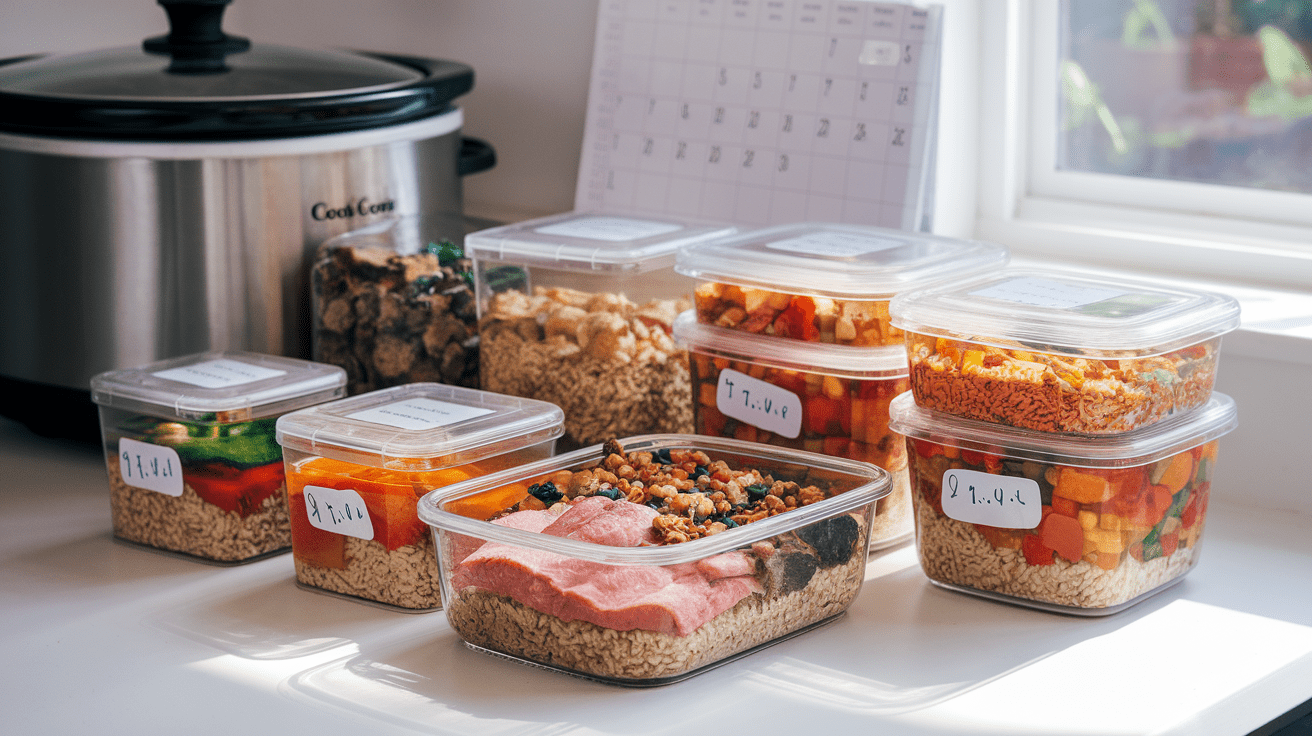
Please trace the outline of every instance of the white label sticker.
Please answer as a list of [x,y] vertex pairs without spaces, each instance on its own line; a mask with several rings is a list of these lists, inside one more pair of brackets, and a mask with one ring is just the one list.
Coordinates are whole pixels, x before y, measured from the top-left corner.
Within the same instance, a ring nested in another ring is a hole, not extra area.
[[944,514],[956,520],[1000,528],[1031,529],[1039,525],[1042,518],[1040,486],[1033,480],[1023,477],[1003,476],[962,469],[950,469],[944,473],[941,498]]
[[231,387],[284,375],[286,371],[259,366],[228,359],[218,359],[152,373],[156,377],[211,389]]
[[119,466],[120,477],[127,485],[152,491],[175,497],[181,496],[183,492],[182,470],[179,456],[173,448],[142,442],[128,438],[120,438],[118,446]]
[[788,438],[796,438],[801,433],[802,409],[800,398],[794,393],[734,370],[726,369],[720,372],[717,396],[717,409],[727,416]]
[[1071,309],[1123,296],[1129,292],[1107,288],[1075,286],[1042,279],[1025,277],[1013,279],[969,293],[973,295],[1036,306],[1060,309]]
[[899,63],[901,47],[897,41],[868,39],[864,41],[861,51],[858,57],[858,63],[863,65],[884,66],[895,66]]
[[682,226],[675,224],[615,217],[588,217],[544,226],[535,231],[542,234],[614,242],[621,242],[642,239],[666,234],[681,230]]
[[899,240],[878,238],[847,233],[823,232],[767,243],[765,247],[776,250],[840,258],[854,257],[902,246],[904,242]]
[[413,398],[349,414],[348,418],[409,430],[425,430],[448,425],[493,413],[492,409],[455,404],[424,398]]
[[374,534],[374,529],[366,506],[358,492],[350,489],[336,489],[306,485],[303,493],[306,513],[310,524],[322,530],[372,541]]

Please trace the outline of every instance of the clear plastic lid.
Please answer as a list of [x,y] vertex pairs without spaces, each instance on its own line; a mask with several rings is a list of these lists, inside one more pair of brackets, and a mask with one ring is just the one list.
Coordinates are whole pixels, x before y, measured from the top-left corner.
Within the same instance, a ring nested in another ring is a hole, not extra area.
[[868,347],[788,340],[705,324],[698,322],[695,310],[688,310],[678,316],[673,325],[673,337],[680,346],[690,350],[732,360],[739,360],[774,368],[860,379],[893,379],[908,376],[906,349],[900,345]]
[[346,374],[342,368],[298,359],[244,352],[208,352],[170,359],[134,368],[110,371],[95,376],[91,382],[92,400],[99,405],[157,416],[195,421],[228,423],[274,416],[343,396],[345,392]]
[[968,419],[916,406],[911,392],[905,392],[893,400],[890,407],[890,430],[910,438],[927,440],[973,451],[997,453],[1000,447],[1007,456],[1037,462],[1084,467],[1131,467],[1145,464],[1174,455],[1229,433],[1238,426],[1236,405],[1229,396],[1214,391],[1207,404],[1195,410],[1179,413],[1146,427],[1116,435],[1076,436],[1040,432]]
[[649,217],[637,218],[599,213],[573,212],[470,233],[465,239],[465,253],[475,259],[566,270],[634,273],[641,273],[673,266],[677,251],[686,245],[733,233],[737,229],[729,225]]
[[868,226],[822,223],[801,223],[748,231],[687,248],[678,254],[676,271],[694,278],[791,293],[851,299],[887,300],[897,293],[940,283],[948,279],[968,277],[1005,264],[1009,256],[1007,249],[999,245]]
[[1098,357],[1147,357],[1190,346],[1233,330],[1240,324],[1240,304],[1231,296],[1131,280],[1087,276],[1038,270],[1008,269],[970,281],[901,295],[890,303],[892,325],[906,331],[1009,348],[1020,344],[1044,352]]
[[415,383],[384,389],[287,414],[278,420],[275,437],[282,447],[358,464],[404,470],[433,470],[469,463],[553,440],[563,433],[564,413],[552,403],[448,385],[429,383]]
[[607,564],[666,565],[690,563],[751,544],[874,503],[891,492],[892,482],[888,471],[868,463],[773,446],[699,435],[645,435],[619,440],[628,452],[655,452],[665,449],[688,449],[705,451],[713,458],[726,459],[733,465],[754,467],[781,478],[787,472],[813,478],[823,478],[844,490],[829,498],[726,531],[679,544],[654,546],[620,547],[542,534],[457,515],[444,509],[446,502],[510,485],[534,480],[562,470],[576,470],[602,460],[601,444],[479,477],[463,481],[427,493],[418,503],[418,518],[435,528],[496,542]]

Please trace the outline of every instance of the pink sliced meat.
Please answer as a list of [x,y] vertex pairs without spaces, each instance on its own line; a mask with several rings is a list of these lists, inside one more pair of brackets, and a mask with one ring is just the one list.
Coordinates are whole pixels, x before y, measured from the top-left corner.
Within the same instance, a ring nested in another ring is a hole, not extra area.
[[[452,582],[457,591],[472,586],[511,597],[530,607],[566,621],[582,620],[616,630],[640,629],[685,636],[752,593],[761,592],[750,556],[740,552],[726,553],[693,563],[666,566],[610,565],[581,560],[558,554],[489,542],[467,557],[454,571]],[[541,531],[545,533],[615,546],[634,546],[651,539],[651,521],[656,512],[642,505],[593,497],[577,503]],[[512,514],[494,522],[522,529],[518,514]]]

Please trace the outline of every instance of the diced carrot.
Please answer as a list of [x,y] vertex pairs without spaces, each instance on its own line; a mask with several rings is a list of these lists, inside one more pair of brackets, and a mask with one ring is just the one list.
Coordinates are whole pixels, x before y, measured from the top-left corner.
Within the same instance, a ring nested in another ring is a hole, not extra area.
[[703,406],[713,407],[717,406],[717,385],[713,382],[709,381],[700,384],[698,388],[698,402]]
[[1062,467],[1058,480],[1053,489],[1054,497],[1059,496],[1081,503],[1090,504],[1106,501],[1115,496],[1115,489],[1107,478],[1092,474],[1079,471],[1069,467]]
[[1084,532],[1079,523],[1074,517],[1053,513],[1042,520],[1039,529],[1040,538],[1044,545],[1051,548],[1068,561],[1075,562],[1079,561],[1083,555],[1084,539]]
[[961,369],[962,373],[969,373],[978,371],[983,369],[982,364],[985,352],[977,350],[968,350],[963,354]]
[[1097,564],[1099,568],[1110,571],[1116,568],[1119,564],[1121,557],[1120,553],[1112,553],[1099,551],[1097,557]]
[[823,442],[824,454],[831,456],[851,458],[850,441],[845,437],[826,437]]
[[1085,530],[1086,536],[1098,551],[1118,554],[1125,549],[1123,532],[1094,528]]
[[1076,502],[1068,498],[1058,496],[1054,493],[1052,500],[1052,508],[1054,513],[1074,518],[1078,516],[1080,505]]
[[803,401],[803,422],[806,429],[811,433],[820,435],[845,434],[842,430],[840,417],[845,408],[840,400],[831,399],[822,395],[807,396]]
[[1194,465],[1192,455],[1188,452],[1181,452],[1173,457],[1159,481],[1160,485],[1165,487],[1173,494],[1183,489],[1188,482],[1192,474]]
[[724,429],[728,420],[715,406],[698,405],[696,409],[697,424],[696,429],[697,433],[710,436],[724,436]]

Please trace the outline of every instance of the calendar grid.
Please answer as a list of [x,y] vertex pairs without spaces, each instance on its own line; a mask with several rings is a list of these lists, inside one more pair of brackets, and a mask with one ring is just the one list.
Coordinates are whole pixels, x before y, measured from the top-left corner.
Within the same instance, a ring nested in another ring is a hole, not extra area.
[[576,206],[580,210],[670,214],[761,225],[810,219],[912,228],[925,218],[925,174],[932,150],[941,8],[854,0],[603,0],[599,13],[594,64]]

